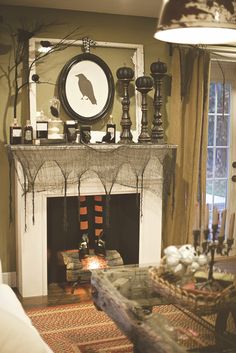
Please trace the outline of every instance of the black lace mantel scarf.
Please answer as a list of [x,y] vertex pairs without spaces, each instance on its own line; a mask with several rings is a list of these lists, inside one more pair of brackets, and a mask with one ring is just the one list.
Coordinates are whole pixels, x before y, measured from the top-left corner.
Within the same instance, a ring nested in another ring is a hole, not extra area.
[[[27,195],[31,193],[32,201],[32,222],[35,223],[34,200],[35,192],[59,190],[64,194],[64,228],[67,229],[67,191],[69,186],[73,185],[77,185],[78,195],[78,211],[80,206],[79,204],[81,185],[86,178],[95,174],[102,184],[106,198],[106,225],[109,226],[109,200],[112,189],[115,183],[121,185],[134,188],[136,194],[140,196],[140,216],[142,216],[142,202],[143,190],[147,189],[156,194],[162,192],[163,206],[165,208],[167,197],[169,193],[171,184],[173,185],[174,173],[176,157],[176,146],[164,144],[137,144],[124,145],[112,144],[66,145],[35,146],[21,145],[7,145],[10,169],[14,166],[17,172],[16,161],[19,162],[22,168],[22,175],[16,174],[22,188],[22,192],[25,199],[25,230],[27,230],[26,213]],[[10,203],[12,199],[12,195],[10,195]]]

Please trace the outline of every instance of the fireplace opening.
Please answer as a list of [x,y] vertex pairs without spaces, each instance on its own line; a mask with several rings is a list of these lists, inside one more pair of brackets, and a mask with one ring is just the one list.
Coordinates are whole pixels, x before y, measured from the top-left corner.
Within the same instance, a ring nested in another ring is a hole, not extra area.
[[[64,197],[47,197],[47,238],[48,260],[48,283],[60,283],[66,281],[65,267],[62,262],[60,256],[60,251],[71,250],[77,250],[82,236],[85,230],[81,228],[81,221],[85,219],[83,214],[79,216],[78,197],[67,197],[67,214],[66,212],[67,227],[64,227]],[[114,250],[118,251],[122,258],[124,264],[134,264],[139,262],[139,212],[140,196],[136,194],[115,194],[110,196],[109,207],[107,208],[104,195],[102,198],[103,202],[102,210],[103,224],[100,228],[104,228],[106,250]],[[86,208],[87,210],[86,219],[88,226],[86,230],[89,238],[89,246],[93,249],[96,235],[99,230],[99,224],[96,223],[95,218],[97,216],[95,206],[97,204],[95,200],[96,196],[86,196]]]

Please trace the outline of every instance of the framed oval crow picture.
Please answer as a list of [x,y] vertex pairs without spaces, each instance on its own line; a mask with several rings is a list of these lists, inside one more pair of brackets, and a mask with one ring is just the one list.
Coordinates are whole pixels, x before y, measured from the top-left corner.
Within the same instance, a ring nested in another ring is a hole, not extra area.
[[69,116],[77,120],[82,123],[92,123],[104,117],[108,112],[113,103],[114,95],[114,80],[110,69],[106,63],[99,57],[90,53],[84,53],[70,59],[63,68],[59,76],[58,84],[59,86],[59,96],[63,107]]

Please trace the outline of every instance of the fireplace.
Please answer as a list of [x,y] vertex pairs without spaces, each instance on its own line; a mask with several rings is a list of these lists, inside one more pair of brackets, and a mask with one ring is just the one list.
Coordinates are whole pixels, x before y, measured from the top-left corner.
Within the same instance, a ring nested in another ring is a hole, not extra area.
[[[105,237],[106,250],[117,250],[121,256],[124,264],[135,264],[139,262],[139,210],[140,195],[135,193],[131,194],[123,194],[111,195],[109,199],[109,204],[106,204],[106,200],[103,194],[104,211],[103,212],[103,226]],[[78,196],[67,197],[67,208],[66,227],[64,223],[64,214],[65,210],[63,197],[51,197],[47,198],[47,240],[48,262],[48,283],[57,283],[66,281],[65,268],[61,259],[61,252],[69,250],[77,250],[79,242],[84,231],[80,229],[78,218]],[[87,217],[89,226],[87,231],[90,249],[94,249],[95,231],[96,227],[95,223],[94,196],[86,196],[86,207],[88,211]]]
[[[17,287],[22,297],[45,296],[48,292],[48,276],[47,265],[48,261],[47,214],[47,207],[48,199],[60,197],[77,197],[79,193],[86,196],[110,194],[119,197],[126,195],[133,195],[138,193],[140,198],[140,216],[138,222],[138,252],[135,256],[139,264],[146,264],[157,263],[160,259],[161,252],[162,222],[162,198],[163,184],[166,190],[165,178],[163,178],[163,166],[170,165],[167,160],[174,161],[176,146],[162,145],[146,145],[134,144],[129,146],[117,145],[99,145],[86,147],[81,145],[63,146],[9,146],[9,155],[14,159],[16,172],[15,185],[15,204],[17,267]],[[78,187],[78,174],[74,172],[86,167],[86,172],[80,173],[79,188]],[[104,172],[109,166],[109,162],[111,167],[106,180]],[[164,174],[170,178],[171,170]],[[105,154],[110,156],[104,160]],[[111,185],[111,177],[113,177],[113,182]],[[80,162],[85,158],[84,163]]]

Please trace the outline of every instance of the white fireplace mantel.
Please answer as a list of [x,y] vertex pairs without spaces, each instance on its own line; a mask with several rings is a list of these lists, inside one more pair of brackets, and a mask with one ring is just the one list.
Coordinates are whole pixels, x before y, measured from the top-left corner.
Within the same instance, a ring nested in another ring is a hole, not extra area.
[[[81,146],[32,146],[21,145],[17,146],[8,146],[10,155],[14,158],[16,171],[15,204],[17,267],[17,287],[22,297],[44,296],[48,293],[47,270],[47,197],[64,196],[64,187],[55,181],[55,187],[52,186],[54,180],[48,180],[51,171],[56,169],[55,156],[63,163],[63,167],[67,170],[67,162],[76,168],[75,158],[78,153],[89,147]],[[146,264],[156,263],[160,260],[161,250],[162,218],[163,159],[168,154],[172,157],[177,146],[163,145],[145,145],[135,144],[128,147],[128,152],[132,158],[132,151],[139,149],[141,154],[145,149],[152,150],[152,156],[158,156],[153,162],[158,170],[155,176],[151,175],[152,179],[150,184],[158,190],[154,191],[145,186],[145,175],[142,193],[142,217],[140,217],[139,252],[139,264]],[[105,193],[104,186],[96,174],[88,170],[81,181],[80,190],[80,195],[96,195]],[[111,194],[118,194],[137,193],[136,188],[129,185],[124,181],[123,186],[119,179],[112,187]],[[78,196],[78,187],[74,173],[68,179],[67,196]],[[123,147],[115,145],[99,145],[90,147],[100,149],[104,152],[114,150]],[[45,159],[38,173],[35,173],[36,157],[38,153]],[[29,179],[34,180],[34,200],[32,203],[32,186],[30,180],[24,185],[24,176]],[[23,186],[29,187],[25,197]],[[41,171],[43,171],[46,181],[42,179]],[[34,225],[32,220],[33,216],[35,220]],[[29,175],[31,168],[33,172]]]

